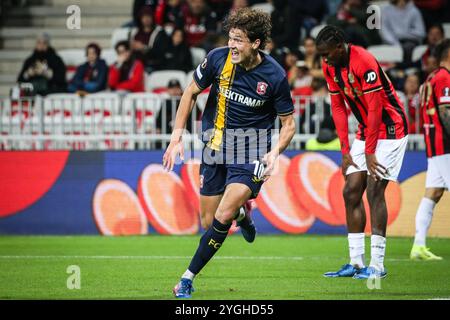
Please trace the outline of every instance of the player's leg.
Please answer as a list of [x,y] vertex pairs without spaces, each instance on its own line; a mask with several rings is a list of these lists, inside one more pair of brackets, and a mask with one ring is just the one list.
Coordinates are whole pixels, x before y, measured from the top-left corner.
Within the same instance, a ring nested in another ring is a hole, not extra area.
[[447,185],[446,179],[446,175],[450,175],[450,161],[444,161],[444,166],[441,168],[439,160],[445,160],[445,157],[440,156],[438,157],[433,157],[428,159],[428,165],[426,179],[426,187],[425,194],[421,201],[417,210],[415,222],[416,222],[416,232],[413,246],[410,253],[410,258],[413,260],[441,260],[442,258],[433,254],[426,246],[426,236],[432,220],[434,209],[442,196]]
[[372,230],[371,243],[371,258],[370,265],[362,270],[353,277],[357,279],[366,279],[371,277],[380,278],[384,278],[387,274],[384,266],[384,262],[386,243],[386,231],[388,214],[385,199],[385,191],[389,181],[397,181],[398,176],[401,168],[408,140],[407,136],[400,139],[386,139],[378,140],[375,156],[378,162],[386,168],[383,179],[375,179],[368,177],[366,192],[371,214],[371,226]]
[[346,218],[348,233],[348,238],[350,263],[343,265],[339,271],[328,272],[323,275],[329,277],[352,277],[362,269],[365,264],[364,260],[365,252],[365,236],[364,231],[366,223],[366,217],[362,197],[366,187],[367,177],[364,152],[365,148],[364,142],[356,139],[353,143],[350,153],[353,161],[358,167],[350,166],[346,172],[346,181],[344,187],[343,194],[346,211]]
[[200,195],[200,215],[201,225],[204,230],[207,230],[212,224],[212,222],[214,218],[215,213],[223,196],[223,194],[219,194],[219,195],[208,196]]
[[370,214],[371,224],[371,259],[369,267],[374,268],[385,276],[384,260],[385,254],[387,220],[388,214],[385,199],[385,190],[390,180],[383,179],[377,181],[371,178],[368,178],[367,189],[367,197],[369,204],[371,215]]
[[251,191],[246,185],[236,183],[227,185],[223,196],[220,202],[211,226],[203,235],[199,241],[199,245],[195,253],[187,270],[182,276],[181,280],[174,289],[174,293],[176,297],[185,298],[190,298],[192,289],[192,282],[196,274],[198,274],[222,245],[226,238],[237,210],[251,197]]
[[329,277],[353,277],[365,264],[365,236],[364,231],[366,223],[366,216],[364,206],[362,201],[362,197],[366,187],[367,175],[366,171],[361,171],[357,172],[353,172],[347,176],[343,192],[344,202],[345,200],[346,215],[350,262],[337,271],[324,273],[324,276]]

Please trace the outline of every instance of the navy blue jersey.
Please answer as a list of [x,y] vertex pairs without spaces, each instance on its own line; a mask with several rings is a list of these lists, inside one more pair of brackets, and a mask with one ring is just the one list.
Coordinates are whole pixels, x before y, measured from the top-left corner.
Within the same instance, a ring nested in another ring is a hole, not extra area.
[[[218,151],[222,149],[231,148],[232,144],[236,149],[236,141],[228,141],[228,131],[237,131],[232,129],[252,130],[265,133],[273,129],[277,115],[288,115],[293,113],[293,105],[288,82],[283,68],[270,56],[260,51],[262,62],[254,68],[248,71],[238,65],[232,64],[231,59],[231,51],[227,46],[211,50],[203,62],[194,71],[194,80],[199,88],[204,89],[211,85],[211,89],[202,118],[203,141],[213,150]],[[270,141],[268,141],[265,149],[270,147]]]

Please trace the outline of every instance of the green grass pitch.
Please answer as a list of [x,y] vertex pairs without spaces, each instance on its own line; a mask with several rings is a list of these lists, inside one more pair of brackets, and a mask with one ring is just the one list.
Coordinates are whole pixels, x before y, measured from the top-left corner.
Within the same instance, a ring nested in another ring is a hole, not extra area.
[[[429,239],[428,244],[435,253],[444,257],[444,261],[430,262],[412,262],[408,258],[412,240],[408,238],[388,238],[386,264],[388,277],[382,280],[380,290],[369,290],[366,282],[349,278],[329,279],[322,276],[324,272],[337,269],[347,261],[347,239],[343,236],[290,236],[286,235],[270,236],[259,235],[253,244],[247,244],[239,234],[229,237],[213,259],[196,278],[193,299],[425,299],[450,297],[450,239]],[[0,299],[173,299],[171,290],[187,266],[198,244],[199,236],[163,236],[152,235],[137,237],[65,236],[0,236]],[[81,288],[69,290],[66,285],[68,276],[67,269],[71,265],[80,266]],[[366,237],[366,257],[370,256],[370,240]]]

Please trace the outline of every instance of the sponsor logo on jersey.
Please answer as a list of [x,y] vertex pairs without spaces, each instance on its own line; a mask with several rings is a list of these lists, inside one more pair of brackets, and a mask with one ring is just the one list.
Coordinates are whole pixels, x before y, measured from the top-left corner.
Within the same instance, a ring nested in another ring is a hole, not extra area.
[[366,83],[370,84],[374,84],[377,80],[377,76],[376,72],[372,70],[367,70],[364,75],[364,80],[365,78]]
[[265,102],[267,100],[259,100],[254,98],[248,97],[228,89],[226,89],[221,86],[219,88],[221,94],[225,96],[228,99],[242,104],[251,107],[258,107],[262,106]]

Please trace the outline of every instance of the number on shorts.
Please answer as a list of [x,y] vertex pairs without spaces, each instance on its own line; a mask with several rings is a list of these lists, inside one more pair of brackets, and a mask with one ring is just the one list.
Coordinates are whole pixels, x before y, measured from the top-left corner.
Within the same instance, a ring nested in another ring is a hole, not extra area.
[[265,168],[264,164],[257,160],[255,160],[254,159],[253,164],[255,164],[254,172],[254,176],[255,176],[259,179],[261,179],[263,176]]

